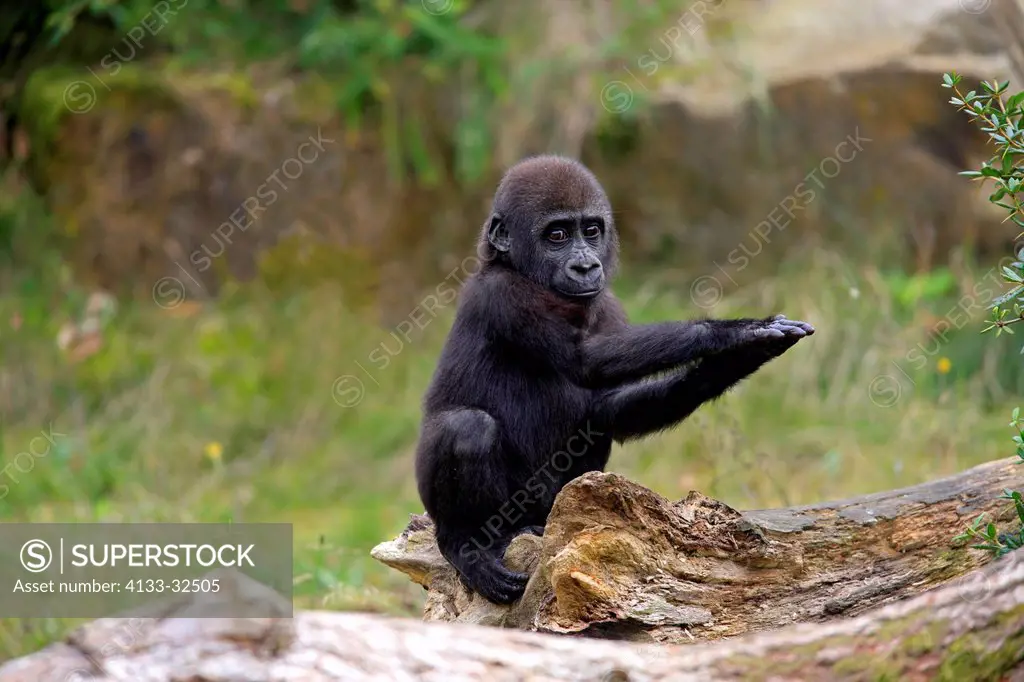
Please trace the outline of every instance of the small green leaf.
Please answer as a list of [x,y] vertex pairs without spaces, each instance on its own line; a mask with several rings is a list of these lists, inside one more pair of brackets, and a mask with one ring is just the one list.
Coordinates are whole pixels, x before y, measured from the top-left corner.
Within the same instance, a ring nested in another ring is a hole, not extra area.
[[1000,546],[993,544],[980,544],[972,546],[974,549],[983,550],[998,551],[1002,548]]

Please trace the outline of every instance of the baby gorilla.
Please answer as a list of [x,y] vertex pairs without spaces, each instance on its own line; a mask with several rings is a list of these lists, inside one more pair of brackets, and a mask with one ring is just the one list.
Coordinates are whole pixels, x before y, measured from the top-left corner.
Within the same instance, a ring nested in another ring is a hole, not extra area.
[[503,563],[504,552],[514,536],[526,532],[541,534],[555,497],[566,483],[586,472],[604,470],[612,445],[670,427],[815,331],[809,324],[777,316],[760,319],[706,320],[629,325],[624,311],[607,286],[617,261],[617,237],[609,201],[593,173],[574,160],[552,156],[528,158],[510,169],[500,183],[480,239],[481,269],[464,283],[455,320],[424,401],[424,419],[417,451],[416,471],[419,494],[436,527],[438,547],[468,587],[496,603],[509,603],[521,597],[529,575],[509,570]]

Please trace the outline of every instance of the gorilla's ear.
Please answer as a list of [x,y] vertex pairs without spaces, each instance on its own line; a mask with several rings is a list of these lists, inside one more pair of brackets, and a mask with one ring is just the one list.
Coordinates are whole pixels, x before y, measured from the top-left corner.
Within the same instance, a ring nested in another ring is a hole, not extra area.
[[510,249],[511,241],[508,230],[499,214],[495,213],[491,217],[487,232],[487,238],[490,244],[499,252],[506,252]]

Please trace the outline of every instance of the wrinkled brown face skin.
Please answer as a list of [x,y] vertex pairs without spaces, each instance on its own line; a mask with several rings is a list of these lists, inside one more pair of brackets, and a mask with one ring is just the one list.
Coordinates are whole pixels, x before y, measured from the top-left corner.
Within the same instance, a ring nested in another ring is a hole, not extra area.
[[609,202],[601,186],[590,171],[574,160],[552,156],[540,156],[527,159],[512,167],[500,183],[495,196],[491,215],[481,238],[482,252],[489,261],[504,263],[538,284],[548,288],[565,298],[582,302],[595,299],[604,291],[616,265],[618,242]]

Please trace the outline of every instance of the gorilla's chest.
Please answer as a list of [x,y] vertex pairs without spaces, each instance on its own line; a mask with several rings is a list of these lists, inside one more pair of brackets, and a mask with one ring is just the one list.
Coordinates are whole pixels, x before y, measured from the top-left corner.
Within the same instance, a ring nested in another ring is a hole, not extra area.
[[573,461],[573,470],[582,465],[582,461],[597,458],[603,461],[607,459],[607,439],[592,417],[594,395],[592,391],[575,385],[560,377],[517,375],[508,379],[497,393],[506,396],[507,400],[492,407],[499,422],[505,425],[505,435],[516,459],[538,466],[557,456],[568,462],[566,455]]

